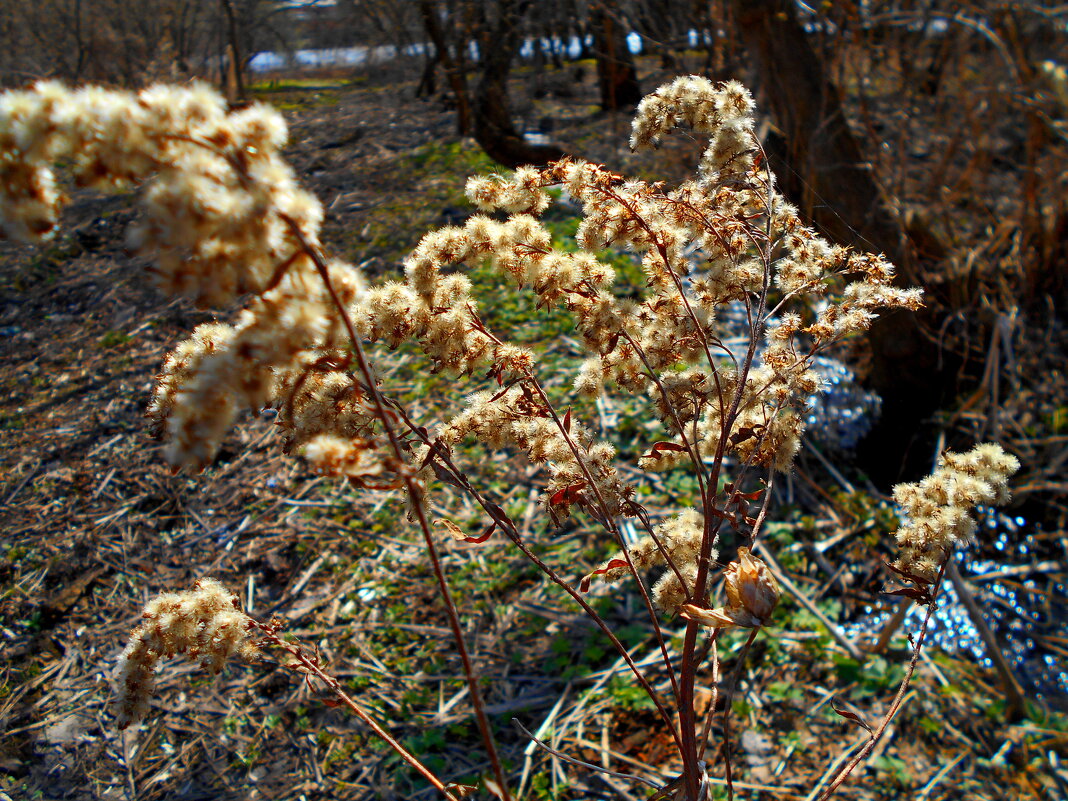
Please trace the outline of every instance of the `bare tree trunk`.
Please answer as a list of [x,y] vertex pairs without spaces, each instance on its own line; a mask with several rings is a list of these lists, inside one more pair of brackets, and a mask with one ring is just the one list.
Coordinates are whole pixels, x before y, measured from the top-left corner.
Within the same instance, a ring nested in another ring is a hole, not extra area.
[[517,0],[497,0],[497,14],[492,23],[483,25],[479,42],[480,74],[473,105],[474,137],[491,158],[511,168],[527,164],[544,164],[565,156],[565,151],[554,145],[537,145],[527,142],[516,129],[511,119],[508,95],[508,78],[512,60],[519,47],[521,31],[519,23],[526,5],[521,6]]
[[238,99],[245,99],[245,90],[243,78],[243,66],[235,11],[231,0],[220,0],[220,5],[226,17],[227,23],[228,46],[227,50],[230,61],[229,71],[227,75],[227,83],[233,82],[237,97],[231,98],[231,102]]
[[[809,44],[791,0],[734,0],[737,29],[758,69],[783,141],[781,148],[769,147],[769,157],[785,191],[831,240],[845,244],[860,240],[870,249],[883,251],[899,268],[899,283],[915,284],[912,248],[905,227],[893,212],[846,121],[838,91],[825,74],[821,62]],[[879,318],[868,333],[873,359],[869,382],[883,398],[883,415],[859,453],[863,468],[878,481],[894,480],[913,459],[929,462],[929,451],[925,443],[910,454],[910,448],[921,443],[928,418],[952,390],[953,375],[958,365],[941,358],[937,347],[922,331],[918,314],[894,312]]]
[[[450,44],[443,29],[435,7],[431,0],[420,0],[420,10],[426,32],[435,48],[437,58],[442,63],[457,106],[457,131],[462,137],[471,131],[471,113],[465,71],[449,49]],[[457,45],[458,50],[462,50],[466,43],[462,42]]]
[[[511,119],[508,96],[508,78],[513,58],[518,49],[522,33],[520,25],[524,10],[529,6],[528,0],[479,0],[473,5],[446,8],[445,21],[453,20],[459,32],[451,38],[443,26],[440,6],[429,0],[420,0],[420,8],[425,29],[445,66],[457,106],[461,134],[471,134],[490,157],[508,167],[530,164],[543,164],[566,155],[561,148],[550,145],[538,145],[527,142],[516,129]],[[468,89],[462,55],[473,39],[478,48],[478,80],[472,96]]]
[[441,61],[439,53],[435,45],[434,53],[425,54],[424,59],[424,65],[419,84],[416,87],[415,95],[417,98],[426,97],[432,97],[436,92],[436,76],[437,66]]
[[738,32],[759,66],[762,83],[784,141],[784,152],[774,154],[780,161],[778,176],[784,189],[827,236],[838,242],[850,242],[859,232],[903,267],[905,252],[905,230],[891,211],[845,119],[837,89],[824,74],[822,64],[809,43],[789,0],[735,0]]
[[621,25],[615,0],[598,0],[590,8],[590,20],[593,33],[602,110],[611,111],[634,108],[640,101],[642,94],[633,59],[627,45],[627,29]]

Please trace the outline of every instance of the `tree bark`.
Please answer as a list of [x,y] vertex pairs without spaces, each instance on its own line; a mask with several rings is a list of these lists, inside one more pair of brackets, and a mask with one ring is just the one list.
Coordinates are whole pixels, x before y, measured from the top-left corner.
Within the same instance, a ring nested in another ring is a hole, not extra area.
[[491,158],[508,167],[516,167],[529,164],[541,165],[563,157],[567,153],[559,146],[528,143],[516,129],[511,119],[508,96],[508,78],[512,60],[519,47],[521,32],[519,24],[523,12],[529,3],[520,4],[517,0],[496,0],[496,18],[483,24],[479,41],[480,75],[473,103],[473,131],[475,139]]
[[[769,143],[768,154],[783,190],[831,241],[884,252],[899,269],[897,281],[905,286],[916,282],[913,252],[905,226],[892,210],[845,118],[838,89],[828,79],[799,22],[792,0],[733,0],[738,32],[757,67],[776,123],[783,135],[779,146]],[[936,344],[923,333],[919,314],[897,311],[881,316],[868,332],[873,364],[867,382],[883,397],[883,414],[857,454],[863,469],[881,484],[921,469],[926,473],[930,458],[930,416],[953,391],[954,374],[959,365],[941,357]]]
[[231,103],[245,98],[245,90],[243,76],[243,64],[237,27],[236,13],[231,0],[220,0],[220,5],[227,20],[228,52],[229,63],[226,83],[228,95],[236,92],[236,97],[227,97]]
[[[508,79],[512,60],[518,49],[521,37],[520,20],[529,3],[524,0],[479,0],[473,5],[450,8],[459,33],[451,43],[438,12],[439,7],[431,0],[420,0],[420,8],[425,28],[445,68],[457,106],[460,135],[472,135],[487,154],[496,161],[508,167],[530,164],[544,164],[565,156],[565,151],[558,146],[533,144],[526,141],[516,129],[511,119],[508,96]],[[469,91],[463,55],[472,39],[478,46],[478,79],[473,92]],[[455,18],[463,12],[464,20]]]
[[590,11],[590,21],[593,34],[602,111],[633,109],[643,97],[637,77],[634,61],[627,44],[627,30],[620,25],[615,0],[600,0],[592,5]]
[[420,10],[426,32],[436,50],[436,58],[442,63],[457,106],[457,131],[462,137],[471,131],[471,115],[465,71],[453,56],[449,48],[449,43],[442,28],[436,10],[430,0],[420,0]]

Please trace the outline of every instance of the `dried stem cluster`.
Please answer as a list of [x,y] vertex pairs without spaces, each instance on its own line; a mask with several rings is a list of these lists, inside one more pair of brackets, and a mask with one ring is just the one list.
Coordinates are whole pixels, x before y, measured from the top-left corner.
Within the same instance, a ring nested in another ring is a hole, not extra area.
[[[426,512],[425,493],[438,476],[471,495],[497,528],[582,607],[609,636],[655,704],[678,745],[683,764],[678,797],[698,801],[707,786],[703,757],[710,725],[695,721],[694,690],[702,632],[736,626],[759,630],[771,615],[780,590],[764,564],[749,551],[758,538],[775,472],[787,470],[801,442],[807,405],[822,385],[812,366],[818,353],[866,329],[881,310],[920,306],[920,291],[895,287],[893,266],[880,256],[855,252],[821,239],[779,193],[754,131],[754,105],[745,87],[688,76],[643,99],[633,126],[632,147],[647,148],[679,124],[710,137],[695,178],[674,188],[619,176],[598,165],[570,160],[468,182],[468,196],[481,212],[465,223],[426,234],[405,263],[405,279],[367,288],[357,269],[326,259],[318,239],[323,207],[300,187],[279,154],[286,130],[279,114],[258,104],[233,112],[208,88],[157,87],[135,94],[44,84],[0,98],[0,222],[9,235],[37,241],[54,231],[63,199],[53,169],[63,161],[82,185],[138,185],[143,215],[130,244],[151,258],[160,287],[211,305],[250,295],[235,323],[201,325],[166,358],[149,412],[175,469],[199,469],[210,463],[239,410],[275,407],[287,450],[297,450],[319,470],[370,488],[404,488],[424,539],[464,666],[500,798],[510,797]],[[617,466],[614,448],[552,402],[538,374],[538,353],[508,342],[484,324],[463,267],[484,263],[545,306],[569,312],[588,357],[572,380],[575,392],[589,397],[610,390],[650,397],[664,432],[639,461],[644,470],[687,467],[699,482],[700,503],[655,527]],[[556,522],[578,509],[603,527],[619,546],[619,554],[576,585],[548,566],[501,507],[472,484],[453,457],[464,440],[517,450],[549,471],[543,509]],[[417,343],[433,367],[462,377],[487,370],[497,388],[468,395],[464,407],[431,432],[380,386],[364,342]],[[198,604],[193,600],[158,600],[126,652],[122,723],[143,716],[155,658],[170,652],[229,653],[237,644],[214,634],[215,617],[159,612]],[[634,577],[658,639],[674,698],[665,701],[582,594],[596,575],[610,581]],[[577,252],[557,247],[539,217],[562,196],[582,206]],[[619,291],[615,270],[596,255],[608,247],[626,250],[640,261],[646,283],[637,294]],[[721,533],[745,544],[725,572],[728,605],[710,609]],[[657,608],[689,619],[681,654],[668,653]],[[980,462],[1001,471],[997,491],[964,493],[960,503],[1000,500],[1011,460],[990,450]],[[744,350],[728,348],[723,318],[728,311],[744,315],[750,337]],[[922,551],[937,575],[950,551],[947,539]],[[622,540],[620,522],[632,518],[645,534],[636,545]],[[650,587],[643,572],[656,564],[665,571]],[[191,645],[206,637],[220,649]],[[186,633],[168,642],[170,628]]]

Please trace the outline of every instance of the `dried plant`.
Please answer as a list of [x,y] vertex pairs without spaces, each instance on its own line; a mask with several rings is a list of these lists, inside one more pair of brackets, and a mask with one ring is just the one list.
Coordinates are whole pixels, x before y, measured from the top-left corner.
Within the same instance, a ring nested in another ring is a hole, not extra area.
[[154,677],[160,659],[182,654],[211,672],[218,673],[229,658],[235,654],[250,657],[254,651],[248,640],[248,628],[245,615],[240,611],[237,599],[214,579],[205,579],[198,582],[194,591],[183,593],[165,593],[158,596],[145,606],[142,616],[145,622],[131,634],[131,639],[120,660],[117,701],[119,728],[126,728],[129,724],[143,719],[149,708],[149,701],[154,693]]
[[[402,489],[421,532],[454,636],[494,776],[485,786],[506,800],[511,796],[428,518],[426,494],[439,479],[470,495],[490,520],[484,537],[467,537],[450,523],[452,535],[476,543],[498,530],[578,604],[606,634],[652,700],[678,747],[683,774],[657,796],[699,801],[708,793],[705,754],[715,702],[702,726],[695,712],[695,678],[707,639],[727,627],[751,628],[750,643],[772,615],[781,590],[768,565],[755,555],[776,474],[788,470],[800,444],[808,405],[822,385],[812,363],[820,353],[865,330],[881,310],[918,308],[921,292],[893,285],[894,268],[881,256],[856,252],[821,239],[778,192],[754,129],[753,102],[745,87],[687,76],[661,88],[640,103],[631,146],[648,148],[679,124],[710,137],[694,179],[673,188],[625,178],[595,164],[569,160],[468,182],[468,196],[481,212],[462,225],[427,233],[406,261],[404,280],[368,287],[355,267],[327,259],[318,238],[321,204],[302,189],[278,153],[287,135],[280,115],[260,104],[232,111],[208,87],[155,87],[136,94],[44,84],[0,98],[0,221],[8,235],[37,242],[55,230],[62,201],[53,166],[64,162],[80,185],[138,187],[143,214],[130,245],[151,258],[159,286],[207,306],[250,296],[234,324],[202,324],[165,361],[148,414],[176,471],[207,466],[239,410],[275,407],[287,450],[299,452],[318,469],[368,489]],[[566,310],[589,356],[573,376],[574,392],[587,397],[610,391],[649,397],[663,431],[638,462],[647,472],[685,466],[696,477],[700,504],[654,526],[609,444],[551,400],[539,375],[539,353],[508,342],[485,324],[463,268],[485,262],[542,306]],[[578,509],[605,530],[620,552],[578,583],[557,573],[491,495],[471,483],[456,446],[467,440],[520,452],[549,472],[541,507],[557,523]],[[937,476],[897,494],[914,520],[898,537],[905,550],[896,567],[912,579],[936,582],[924,599],[932,603],[953,544],[970,535],[963,506],[1003,501],[1015,462],[993,445],[962,456],[947,455]],[[172,652],[216,662],[239,648],[248,627],[277,632],[230,609],[226,592],[210,581],[191,596],[163,596],[150,605],[124,659],[119,723],[143,716],[156,660]],[[417,343],[434,369],[463,377],[487,372],[496,386],[474,391],[443,424],[428,430],[379,382],[365,346]],[[635,581],[657,638],[672,697],[665,699],[584,595],[593,580],[620,581]],[[582,206],[577,252],[556,247],[539,216],[561,196]],[[618,293],[616,270],[595,255],[607,247],[625,250],[641,263],[646,286]],[[744,349],[727,347],[723,317],[730,312],[743,315],[749,335]],[[687,620],[681,651],[668,648],[661,622],[678,613]],[[724,570],[716,560],[725,533],[742,546]],[[713,609],[713,589],[722,574],[728,603]],[[623,539],[623,520],[645,532],[636,545]],[[650,587],[643,574],[655,565],[664,571]]]
[[922,583],[933,583],[956,545],[965,545],[973,539],[977,527],[970,510],[976,506],[1003,505],[1009,498],[1007,479],[1019,469],[1019,461],[996,444],[985,443],[964,454],[943,453],[933,474],[918,483],[901,484],[894,488],[894,498],[911,520],[897,531],[896,539],[903,552],[895,564],[895,570]]

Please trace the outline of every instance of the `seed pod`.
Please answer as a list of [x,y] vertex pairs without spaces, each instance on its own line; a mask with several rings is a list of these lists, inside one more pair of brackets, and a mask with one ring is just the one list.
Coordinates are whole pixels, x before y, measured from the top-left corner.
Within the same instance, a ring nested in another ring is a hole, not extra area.
[[731,563],[727,569],[725,580],[729,606],[734,607],[742,607],[760,621],[765,621],[769,619],[779,599],[780,591],[777,582],[766,564],[760,559],[752,555],[748,548],[743,547],[738,550],[738,561]]
[[767,565],[760,559],[752,555],[748,548],[743,547],[738,550],[738,560],[729,564],[725,574],[725,588],[728,600],[728,605],[714,609],[706,609],[689,603],[682,607],[682,616],[713,628],[729,628],[734,627],[759,628],[769,620],[780,596],[778,584]]

